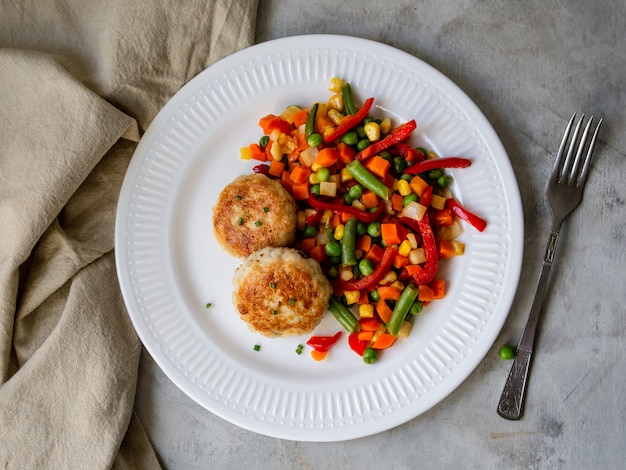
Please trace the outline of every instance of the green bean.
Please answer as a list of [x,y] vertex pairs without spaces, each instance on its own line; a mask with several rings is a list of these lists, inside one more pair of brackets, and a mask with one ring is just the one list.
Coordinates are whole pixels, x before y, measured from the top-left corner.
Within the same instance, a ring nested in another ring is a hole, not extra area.
[[342,93],[345,111],[349,114],[354,114],[358,111],[355,105],[352,94],[351,86],[349,83],[345,83],[342,87]]
[[408,314],[411,315],[417,315],[421,313],[423,309],[423,304],[421,301],[417,300],[411,305],[411,307]]
[[363,186],[384,200],[389,200],[391,193],[390,189],[364,166],[357,160],[352,160],[346,167],[355,180]]
[[305,135],[308,139],[311,135],[315,133],[315,120],[319,104],[315,103],[311,108],[307,117],[305,125]]
[[341,256],[342,250],[340,243],[336,241],[331,241],[325,245],[325,251],[328,256],[333,257],[337,256]]
[[353,146],[357,144],[359,140],[359,138],[356,132],[357,131],[349,131],[341,137],[341,140],[344,144]]
[[352,217],[346,221],[344,225],[344,232],[340,241],[342,249],[341,251],[342,255],[342,266],[353,266],[357,263],[355,246],[357,221],[356,217]]
[[398,335],[400,327],[411,307],[418,295],[418,288],[412,284],[408,284],[404,289],[394,307],[389,320],[386,325],[388,332],[394,336]]
[[328,308],[333,315],[337,320],[350,334],[358,332],[360,329],[360,324],[350,310],[345,306],[341,302],[336,296],[332,295],[330,299]]

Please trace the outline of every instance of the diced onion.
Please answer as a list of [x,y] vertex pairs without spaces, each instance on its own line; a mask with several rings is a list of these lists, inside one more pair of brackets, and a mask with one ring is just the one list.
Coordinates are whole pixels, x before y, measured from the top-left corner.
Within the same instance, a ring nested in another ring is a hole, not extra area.
[[417,202],[412,201],[403,208],[400,214],[400,217],[405,217],[416,221],[420,221],[426,212],[427,208]]

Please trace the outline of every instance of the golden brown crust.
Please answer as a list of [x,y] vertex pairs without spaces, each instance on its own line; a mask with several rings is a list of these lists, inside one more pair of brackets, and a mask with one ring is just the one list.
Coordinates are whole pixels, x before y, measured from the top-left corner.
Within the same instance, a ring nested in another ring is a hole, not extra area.
[[286,248],[267,248],[254,253],[235,271],[233,301],[242,319],[247,322],[250,329],[270,337],[302,335],[309,333],[318,325],[326,310],[331,293],[330,284],[324,276],[318,263],[311,259],[305,259],[299,251]]
[[240,258],[244,258],[257,250],[267,246],[289,246],[295,241],[296,219],[296,205],[294,199],[283,187],[279,181],[271,179],[263,174],[251,174],[238,177],[223,189],[213,210],[213,225],[216,238],[225,251]]

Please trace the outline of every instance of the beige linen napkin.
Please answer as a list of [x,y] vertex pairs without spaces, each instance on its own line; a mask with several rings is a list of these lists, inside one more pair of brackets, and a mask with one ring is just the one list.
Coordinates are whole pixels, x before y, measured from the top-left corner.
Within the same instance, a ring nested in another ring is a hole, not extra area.
[[115,208],[123,177],[139,136],[167,100],[186,82],[213,62],[253,43],[257,1],[235,0],[177,2],[141,0],[135,2],[70,0],[50,2],[0,0],[0,468],[159,468],[159,463],[132,409],[141,347],[124,307],[116,277],[113,252]]

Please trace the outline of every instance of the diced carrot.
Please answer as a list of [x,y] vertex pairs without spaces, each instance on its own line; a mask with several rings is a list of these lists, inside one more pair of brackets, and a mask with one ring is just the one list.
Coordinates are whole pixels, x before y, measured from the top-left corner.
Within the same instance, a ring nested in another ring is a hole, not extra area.
[[272,176],[279,177],[281,176],[283,172],[285,167],[285,163],[281,161],[272,160],[268,172],[268,174]]
[[349,219],[354,217],[355,216],[347,212],[342,212],[341,215],[341,222],[344,223],[348,221]]
[[366,191],[362,194],[361,199],[361,201],[367,209],[378,206],[379,202],[380,202],[378,196],[374,193],[370,191]]
[[409,183],[409,184],[411,188],[418,196],[422,196],[423,194],[429,186],[429,184],[419,176],[414,176]]
[[372,338],[374,334],[374,331],[359,331],[358,334],[358,339],[362,341],[370,341]]
[[339,152],[335,148],[327,147],[320,150],[316,158],[315,163],[322,167],[329,167],[336,163],[339,159]]
[[380,286],[377,288],[377,292],[380,298],[384,300],[398,300],[401,294],[401,290],[399,288],[392,286]]
[[251,158],[260,161],[267,161],[267,157],[264,149],[262,148],[261,148],[259,144],[254,143],[249,146],[251,153]]
[[398,193],[393,193],[391,197],[391,205],[393,210],[397,212],[398,212],[402,211],[403,207],[403,197]]
[[318,351],[314,349],[310,352],[312,358],[317,361],[321,361],[325,359],[327,355],[328,351]]
[[365,253],[367,253],[371,247],[372,241],[371,236],[366,234],[358,237],[357,236],[356,243],[355,247]]
[[387,246],[401,243],[402,240],[400,236],[399,230],[399,226],[394,223],[381,223],[381,234],[382,238]]
[[388,333],[384,333],[379,335],[377,339],[371,346],[372,348],[380,350],[380,349],[384,349],[388,348],[393,345],[397,337],[392,335]]
[[290,178],[290,172],[286,170],[282,172],[281,179],[281,183],[282,185],[287,191],[292,192],[292,189],[293,183]]
[[339,225],[342,223],[342,218],[340,214],[334,213],[329,221],[329,223],[332,229],[334,229]]
[[441,299],[445,296],[446,284],[445,280],[443,279],[434,279],[429,286],[433,292],[433,295],[434,299]]
[[372,244],[369,251],[366,253],[364,257],[372,262],[377,264],[381,262],[384,251],[384,250],[380,245],[376,244]]
[[453,257],[455,252],[455,247],[451,241],[447,240],[440,239],[438,242],[438,252],[439,258],[447,259]]
[[418,288],[418,299],[421,301],[430,301],[435,300],[434,293],[432,289],[429,286],[425,285],[419,285]]
[[262,128],[265,135],[269,135],[273,130],[278,129],[281,133],[288,134],[291,130],[291,125],[280,117],[273,114],[269,114],[259,119],[259,126]]
[[323,136],[324,130],[324,128],[329,127],[330,127],[334,128],[335,126],[333,122],[325,115],[321,115],[319,111],[318,109],[318,112],[316,116],[315,125],[315,131]]
[[300,248],[303,252],[308,253],[316,246],[316,241],[315,237],[309,237],[307,238],[303,238],[300,244]]
[[[290,178],[294,184],[302,184],[308,181],[308,178],[311,172],[309,168],[301,166],[296,166],[291,170],[290,174]],[[308,198],[308,193],[307,196]]]
[[314,259],[320,263],[323,263],[328,257],[325,250],[325,246],[323,245],[316,245],[309,251],[309,255]]
[[378,329],[380,325],[379,321],[375,318],[361,318],[359,321],[361,331],[369,331],[373,332],[377,330]]
[[391,317],[392,311],[391,309],[385,301],[384,299],[379,299],[376,304],[375,309],[382,321],[385,322],[389,321],[390,317]]
[[396,254],[394,258],[393,264],[396,268],[400,269],[408,265],[409,261],[408,257],[400,255],[401,254]]
[[292,192],[294,199],[299,200],[304,200],[308,199],[309,195],[309,184],[307,180],[306,182],[302,183],[293,183],[292,188]]
[[339,160],[343,163],[347,165],[349,163],[354,159],[356,152],[354,148],[342,142],[336,145],[336,148],[339,153]]
[[410,264],[406,266],[405,267],[406,271],[409,276],[413,276],[413,275],[418,273],[418,272],[422,271],[422,267],[418,265],[414,264]]
[[390,167],[390,162],[378,155],[375,156],[365,161],[364,165],[369,171],[383,179],[384,179],[387,174]]
[[274,142],[270,140],[267,144],[264,150],[265,152],[265,156],[266,160],[270,160],[270,161],[274,159],[272,155],[271,154],[271,149],[274,144]]
[[301,110],[296,112],[293,116],[293,122],[295,127],[299,127],[300,125],[305,124],[308,117],[309,111],[310,110],[304,109]]

